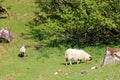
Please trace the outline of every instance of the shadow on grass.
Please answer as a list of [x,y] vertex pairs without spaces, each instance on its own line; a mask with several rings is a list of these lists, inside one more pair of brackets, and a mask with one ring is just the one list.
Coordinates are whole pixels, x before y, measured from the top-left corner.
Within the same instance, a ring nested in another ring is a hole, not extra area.
[[[78,64],[77,63],[77,62],[72,62],[72,65],[77,65],[85,63],[86,62],[82,62]],[[62,65],[66,66],[66,61],[65,63],[61,63],[60,65]],[[68,67],[70,65],[68,62]]]

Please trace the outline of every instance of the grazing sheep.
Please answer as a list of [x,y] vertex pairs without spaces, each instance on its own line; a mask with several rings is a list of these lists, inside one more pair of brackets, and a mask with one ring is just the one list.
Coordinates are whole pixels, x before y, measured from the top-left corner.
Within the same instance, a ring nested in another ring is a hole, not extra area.
[[20,49],[20,54],[17,56],[21,57],[24,57],[25,51],[26,50],[24,44]]
[[81,60],[91,61],[92,60],[92,56],[84,51],[84,50],[71,49],[67,49],[65,52],[66,64],[66,66],[69,62],[71,66],[72,64],[71,60],[72,62],[72,60],[77,61],[77,64],[79,64]]

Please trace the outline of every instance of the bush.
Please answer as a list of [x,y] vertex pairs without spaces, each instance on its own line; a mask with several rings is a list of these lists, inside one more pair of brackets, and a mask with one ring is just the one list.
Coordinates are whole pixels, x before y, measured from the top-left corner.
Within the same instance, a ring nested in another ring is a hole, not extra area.
[[[40,12],[36,12],[36,17],[31,21],[29,25],[31,29],[31,32],[34,36],[36,38],[41,42],[46,44],[50,44],[54,42],[55,42],[55,44],[61,44],[61,40],[63,43],[70,44],[68,43],[78,45],[82,43],[109,43],[112,41],[119,41],[120,33],[119,23],[120,23],[119,17],[119,13],[120,9],[119,0],[107,1],[85,0],[73,0],[75,1],[67,0],[60,0],[62,1],[56,0],[50,0],[52,1],[46,0],[47,1],[40,0],[36,0],[36,4],[37,2],[39,9],[40,7]],[[59,43],[56,43],[57,41]],[[32,28],[31,26],[32,24]]]

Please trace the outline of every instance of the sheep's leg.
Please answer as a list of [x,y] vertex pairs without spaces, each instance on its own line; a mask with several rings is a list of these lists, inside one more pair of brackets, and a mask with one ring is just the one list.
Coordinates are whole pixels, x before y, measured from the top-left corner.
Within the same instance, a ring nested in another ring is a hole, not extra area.
[[72,65],[72,62],[70,60],[70,65]]
[[66,56],[66,67],[68,64],[68,62],[71,66],[72,64],[71,60],[69,60]]
[[66,61],[66,65],[67,67],[67,63]]
[[77,61],[77,63],[78,65],[81,61],[79,58]]
[[23,58],[24,56],[24,52],[22,52]]
[[66,66],[67,66],[69,62],[66,62]]
[[71,61],[67,61],[66,64],[67,67],[68,63],[71,65],[72,65],[72,62]]
[[81,63],[80,62],[79,58],[77,61],[77,64]]
[[68,65],[68,58],[66,58],[66,65]]

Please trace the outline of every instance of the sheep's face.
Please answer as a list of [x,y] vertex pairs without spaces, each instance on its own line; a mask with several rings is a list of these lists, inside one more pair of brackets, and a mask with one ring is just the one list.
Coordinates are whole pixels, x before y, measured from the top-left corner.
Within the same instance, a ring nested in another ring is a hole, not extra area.
[[91,61],[92,60],[92,56],[88,56],[86,59],[87,61]]

